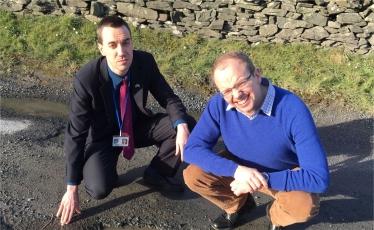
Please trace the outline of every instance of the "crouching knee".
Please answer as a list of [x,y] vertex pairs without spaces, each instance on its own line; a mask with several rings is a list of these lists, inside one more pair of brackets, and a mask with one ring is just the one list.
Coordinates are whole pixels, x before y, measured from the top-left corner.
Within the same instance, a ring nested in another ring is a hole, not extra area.
[[301,207],[299,211],[299,215],[296,215],[297,219],[296,221],[300,223],[301,222],[306,222],[310,220],[317,215],[318,215],[320,206],[320,202],[319,195],[317,194],[311,193],[305,203]]
[[105,198],[112,192],[113,188],[114,187],[97,186],[93,186],[95,187],[87,188],[86,186],[86,192],[93,198],[97,200],[103,199]]
[[189,165],[185,170],[184,168],[183,175],[185,184],[193,191],[197,192],[196,191],[198,187],[201,187],[201,183],[199,179],[203,173],[205,173],[201,168],[195,165]]
[[314,193],[300,193],[299,197],[298,208],[294,209],[294,212],[291,212],[294,219],[296,223],[300,223],[309,221],[319,213],[320,203],[319,195]]

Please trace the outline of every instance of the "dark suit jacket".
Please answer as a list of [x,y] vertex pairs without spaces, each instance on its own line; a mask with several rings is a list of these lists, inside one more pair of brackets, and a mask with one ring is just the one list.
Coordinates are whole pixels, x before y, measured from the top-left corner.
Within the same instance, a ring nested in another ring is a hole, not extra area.
[[[112,92],[113,90],[113,84],[108,72],[107,60],[104,56],[89,62],[76,73],[74,79],[74,86],[70,104],[70,109],[65,136],[66,172],[66,181],[79,183],[83,178],[82,173],[84,162],[84,150],[86,145],[95,142],[112,142],[112,137],[119,134],[119,129],[115,113],[115,109]],[[146,106],[149,91],[164,109],[165,108],[170,118],[172,124],[179,119],[183,119],[187,120],[186,110],[179,97],[175,95],[173,91],[160,72],[152,55],[146,52],[133,50],[133,61],[130,67],[131,79],[130,83],[132,95],[139,109],[138,112],[143,117],[150,117],[154,115]]]

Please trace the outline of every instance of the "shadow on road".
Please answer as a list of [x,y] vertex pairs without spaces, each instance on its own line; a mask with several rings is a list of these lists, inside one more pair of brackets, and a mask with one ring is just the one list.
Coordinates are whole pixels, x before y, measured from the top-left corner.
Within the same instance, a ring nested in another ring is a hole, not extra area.
[[[336,224],[347,224],[345,229],[367,229],[372,227],[373,213],[373,123],[374,119],[361,119],[329,126],[319,127],[318,132],[325,148],[329,163],[331,182],[329,190],[325,193],[321,195],[321,206],[319,215],[307,223],[297,224],[287,227],[287,230],[312,229],[324,229],[324,227],[317,227],[322,224],[328,224],[330,228]],[[362,222],[370,222],[369,226]]]

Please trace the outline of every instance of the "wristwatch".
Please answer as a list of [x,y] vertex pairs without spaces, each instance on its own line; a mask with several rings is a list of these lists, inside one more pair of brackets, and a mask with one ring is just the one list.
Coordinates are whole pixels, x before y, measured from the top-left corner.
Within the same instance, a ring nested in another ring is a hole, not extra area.
[[260,174],[262,174],[266,181],[267,182],[269,182],[270,177],[268,173],[267,172],[263,172]]

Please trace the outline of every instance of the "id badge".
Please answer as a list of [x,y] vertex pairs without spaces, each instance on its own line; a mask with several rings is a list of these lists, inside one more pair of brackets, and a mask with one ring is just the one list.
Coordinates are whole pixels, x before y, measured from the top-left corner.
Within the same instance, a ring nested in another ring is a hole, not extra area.
[[128,146],[129,142],[129,136],[113,136],[113,140],[112,145],[114,147],[123,147]]

